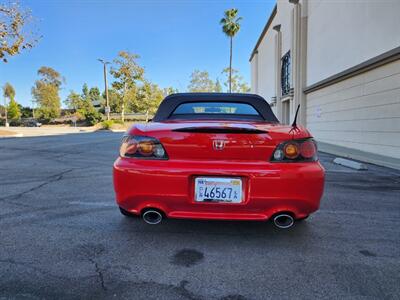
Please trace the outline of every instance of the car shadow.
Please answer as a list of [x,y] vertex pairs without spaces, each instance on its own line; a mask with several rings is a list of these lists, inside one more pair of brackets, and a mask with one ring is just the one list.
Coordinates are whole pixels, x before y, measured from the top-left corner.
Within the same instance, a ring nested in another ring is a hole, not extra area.
[[182,235],[197,236],[207,236],[212,237],[219,236],[232,237],[232,239],[240,238],[247,239],[273,239],[271,240],[281,239],[293,241],[297,239],[304,240],[307,236],[311,236],[312,226],[311,224],[312,220],[297,222],[290,228],[286,229],[280,229],[274,226],[272,222],[268,221],[264,222],[256,221],[227,221],[205,220],[164,219],[159,225],[151,225],[147,224],[139,217],[125,218],[119,224],[121,230],[129,235],[131,233],[136,235],[141,233],[152,234],[156,235],[161,234],[165,236],[169,234],[174,235],[178,234]]

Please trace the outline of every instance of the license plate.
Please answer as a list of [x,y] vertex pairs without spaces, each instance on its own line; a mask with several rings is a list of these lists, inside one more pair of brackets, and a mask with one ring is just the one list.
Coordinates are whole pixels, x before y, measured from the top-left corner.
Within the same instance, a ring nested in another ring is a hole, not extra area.
[[239,203],[242,201],[242,182],[240,178],[231,178],[209,177],[197,177],[195,180],[195,201],[200,202],[216,202]]

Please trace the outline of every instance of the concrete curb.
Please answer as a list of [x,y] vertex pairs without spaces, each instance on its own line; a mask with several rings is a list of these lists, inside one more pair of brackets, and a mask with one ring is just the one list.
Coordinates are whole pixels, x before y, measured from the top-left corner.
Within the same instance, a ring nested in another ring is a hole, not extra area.
[[340,165],[357,170],[368,170],[368,168],[365,164],[358,162],[342,158],[336,158],[332,161],[336,164]]
[[16,133],[16,134],[4,136],[0,136],[0,138],[10,138],[21,137],[25,136],[21,133]]
[[124,129],[99,129],[97,130],[96,131],[96,132],[100,131],[100,132],[104,131],[102,132],[110,132],[119,133],[123,133],[127,131]]
[[400,159],[379,155],[345,147],[339,146],[318,141],[318,149],[319,151],[339,156],[350,159],[353,159],[368,163],[391,168],[394,169],[400,170]]

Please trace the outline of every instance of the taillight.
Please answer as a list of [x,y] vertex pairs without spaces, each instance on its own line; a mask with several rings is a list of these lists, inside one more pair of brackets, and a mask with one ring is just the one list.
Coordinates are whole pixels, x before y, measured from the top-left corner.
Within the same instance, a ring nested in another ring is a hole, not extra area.
[[144,136],[133,136],[127,135],[123,137],[120,149],[120,156],[130,158],[155,159],[169,159],[164,148],[160,142],[156,138]]
[[311,138],[306,139],[286,141],[278,145],[273,154],[271,160],[273,162],[293,162],[316,161],[318,158],[317,151],[317,147],[315,141]]
[[300,152],[299,146],[297,143],[293,142],[294,143],[291,142],[287,143],[286,143],[283,148],[283,152],[284,156],[290,159],[295,159],[299,156]]

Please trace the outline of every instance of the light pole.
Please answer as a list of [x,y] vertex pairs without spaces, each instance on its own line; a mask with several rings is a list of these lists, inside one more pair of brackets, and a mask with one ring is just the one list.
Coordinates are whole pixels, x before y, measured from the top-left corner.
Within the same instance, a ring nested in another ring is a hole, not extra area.
[[35,102],[32,98],[32,118],[35,119],[35,109],[34,104]]
[[106,100],[106,104],[105,111],[107,116],[107,120],[110,120],[110,108],[109,104],[108,89],[107,78],[107,74],[106,65],[111,63],[102,59],[98,59],[103,65],[104,78],[105,88]]

